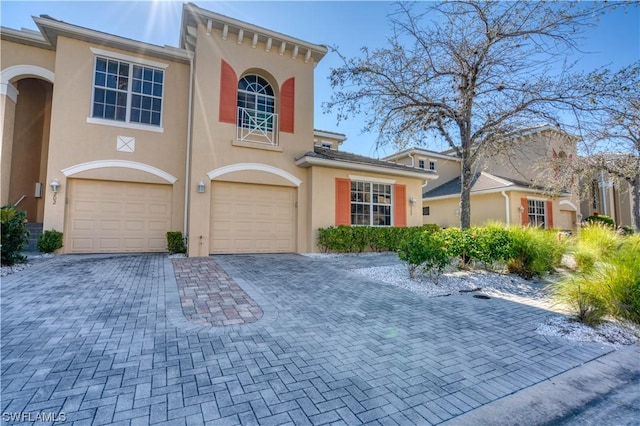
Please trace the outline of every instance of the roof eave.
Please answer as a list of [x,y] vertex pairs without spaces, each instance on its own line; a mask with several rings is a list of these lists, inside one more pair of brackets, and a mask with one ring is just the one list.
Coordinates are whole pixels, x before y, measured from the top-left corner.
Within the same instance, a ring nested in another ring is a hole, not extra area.
[[[546,196],[553,197],[541,189],[531,188],[515,185],[511,185],[513,186],[508,186],[488,189],[479,191],[471,191],[471,195],[480,195],[503,192],[513,192],[513,191],[539,194],[543,194]],[[445,195],[433,197],[425,197],[423,194],[423,201],[434,201],[453,198],[460,198],[460,192],[455,194]],[[566,192],[556,195],[559,197],[569,197],[572,195]]]
[[367,164],[327,159],[308,156],[303,156],[294,163],[300,167],[306,168],[314,166],[327,167],[342,169],[361,171],[413,178],[424,180],[433,180],[438,178],[439,176],[435,174],[417,172],[412,170],[404,170],[388,167],[384,167]]
[[192,57],[192,53],[186,50],[168,46],[160,46],[129,39],[122,37],[85,28],[45,18],[35,17],[33,19],[40,30],[45,40],[55,49],[57,42],[57,37],[61,35],[67,37],[84,41],[94,44],[126,51],[147,56],[186,63],[189,63]]
[[54,50],[54,48],[39,32],[26,30],[17,30],[5,27],[0,27],[0,35],[3,40],[10,41],[35,47],[42,48],[49,50]]

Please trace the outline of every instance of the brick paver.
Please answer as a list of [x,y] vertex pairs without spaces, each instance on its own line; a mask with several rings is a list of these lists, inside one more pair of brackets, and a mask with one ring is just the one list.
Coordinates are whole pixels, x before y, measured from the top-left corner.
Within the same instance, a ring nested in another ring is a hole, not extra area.
[[[550,314],[542,309],[495,298],[486,301],[463,295],[430,299],[347,272],[348,259],[316,260],[294,255],[216,256],[212,258],[264,311],[263,318],[251,324],[222,327],[193,323],[184,318],[172,263],[165,255],[146,254],[119,256],[60,256],[4,278],[1,285],[2,388],[2,415],[63,413],[67,424],[170,424],[362,424],[436,424],[549,378],[611,351],[596,344],[579,344],[535,334],[536,325]],[[397,261],[391,256],[353,257],[355,267]]]
[[263,317],[262,309],[224,272],[212,258],[180,258],[172,260],[184,315],[193,323],[209,326],[226,326],[252,323]]

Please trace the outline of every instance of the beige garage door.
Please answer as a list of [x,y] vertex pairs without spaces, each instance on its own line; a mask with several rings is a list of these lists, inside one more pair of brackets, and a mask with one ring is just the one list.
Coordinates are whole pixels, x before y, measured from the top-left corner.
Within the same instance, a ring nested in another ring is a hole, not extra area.
[[289,187],[222,182],[214,182],[212,186],[211,230],[211,253],[262,253],[295,252],[295,188]]
[[166,232],[171,230],[171,208],[172,186],[166,185],[75,179],[70,179],[67,194],[67,239],[65,244],[68,251],[75,253],[132,252],[158,252],[166,251]]

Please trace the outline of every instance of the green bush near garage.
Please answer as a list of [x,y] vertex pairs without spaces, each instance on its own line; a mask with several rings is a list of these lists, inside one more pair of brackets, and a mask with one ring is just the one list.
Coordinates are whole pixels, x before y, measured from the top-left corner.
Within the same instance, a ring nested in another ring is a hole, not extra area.
[[40,252],[45,253],[52,253],[59,249],[63,247],[63,233],[55,230],[54,228],[50,230],[45,230],[42,235],[38,238],[37,245]]
[[9,266],[19,263],[24,263],[28,259],[21,253],[28,241],[29,233],[26,227],[26,211],[22,211],[11,205],[5,205],[0,208],[1,240],[1,264]]
[[321,251],[325,253],[331,252],[344,253],[378,252],[397,251],[401,242],[413,234],[425,231],[432,232],[441,228],[436,225],[426,225],[418,227],[382,227],[360,226],[350,226],[340,225],[323,228],[318,229],[318,240],[317,244]]
[[186,247],[184,239],[182,232],[178,231],[170,231],[166,233],[167,243],[167,248],[170,254],[186,253]]

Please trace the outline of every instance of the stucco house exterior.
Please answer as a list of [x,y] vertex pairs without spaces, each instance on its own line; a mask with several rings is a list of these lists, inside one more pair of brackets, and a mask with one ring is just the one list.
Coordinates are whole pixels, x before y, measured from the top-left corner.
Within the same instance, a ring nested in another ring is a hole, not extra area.
[[2,204],[16,204],[27,212],[29,221],[64,232],[64,253],[144,252],[166,251],[166,231],[182,231],[188,238],[188,256],[206,256],[212,253],[272,252],[316,252],[317,229],[335,224],[393,226],[416,226],[424,222],[418,206],[425,183],[438,177],[435,172],[342,152],[338,148],[346,136],[313,128],[314,67],[327,52],[327,48],[187,4],[183,8],[179,47],[157,46],[67,23],[45,16],[33,18],[40,31],[1,29],[0,131],[2,135]]
[[[492,155],[485,155],[479,158],[471,190],[471,225],[481,226],[489,221],[496,221],[511,225],[530,225],[567,230],[574,230],[582,219],[578,194],[565,191],[552,195],[545,189],[540,174],[554,174],[553,166],[560,160],[570,161],[576,154],[577,138],[549,125],[541,125],[521,130],[505,141],[503,149]],[[439,176],[437,180],[429,182],[423,193],[422,200],[424,223],[434,223],[444,227],[459,226],[461,182],[461,160],[450,151],[436,152],[419,148],[410,148],[396,153],[383,159],[416,168],[430,170]]]
[[591,180],[585,179],[582,183],[586,188],[585,195],[581,200],[580,208],[585,218],[596,214],[610,216],[618,227],[630,226],[634,227],[633,214],[633,193],[631,185],[627,181],[620,179],[615,179],[607,173],[603,171],[592,176]]

